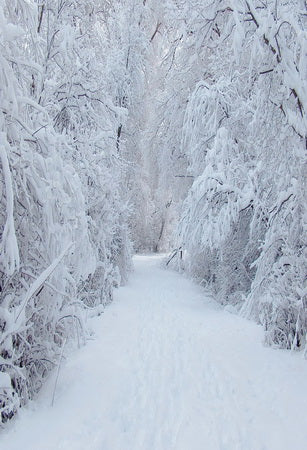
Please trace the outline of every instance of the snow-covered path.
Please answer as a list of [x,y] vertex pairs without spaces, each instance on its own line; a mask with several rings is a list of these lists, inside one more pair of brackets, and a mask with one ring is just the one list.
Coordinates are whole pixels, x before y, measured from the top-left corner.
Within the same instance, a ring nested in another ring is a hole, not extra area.
[[61,368],[54,406],[50,407],[54,382],[52,376],[37,401],[21,412],[20,417],[0,438],[0,448],[8,450],[172,450],[302,450],[307,448],[307,366],[301,355],[264,348],[261,343],[262,331],[257,325],[224,311],[206,296],[202,289],[178,274],[158,268],[159,257],[138,256],[135,260],[136,269],[127,286],[118,290],[115,301],[102,316],[93,321],[96,338],[74,354]]

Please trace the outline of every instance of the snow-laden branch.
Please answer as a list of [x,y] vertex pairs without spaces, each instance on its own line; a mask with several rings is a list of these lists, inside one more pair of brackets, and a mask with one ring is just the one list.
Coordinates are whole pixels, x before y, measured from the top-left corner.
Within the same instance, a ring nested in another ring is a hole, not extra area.
[[15,229],[14,218],[14,197],[11,173],[6,150],[3,142],[5,138],[4,133],[0,133],[0,139],[3,141],[0,144],[0,156],[2,167],[5,187],[6,201],[6,221],[4,228],[0,245],[0,263],[4,269],[5,273],[8,275],[12,275],[14,271],[19,269],[20,259],[18,246]]
[[31,298],[41,287],[48,278],[54,271],[66,254],[71,248],[73,245],[72,241],[52,263],[47,269],[43,271],[39,277],[35,280],[27,292],[23,300],[18,312],[16,316],[15,322],[17,322],[21,314],[26,306],[28,302]]

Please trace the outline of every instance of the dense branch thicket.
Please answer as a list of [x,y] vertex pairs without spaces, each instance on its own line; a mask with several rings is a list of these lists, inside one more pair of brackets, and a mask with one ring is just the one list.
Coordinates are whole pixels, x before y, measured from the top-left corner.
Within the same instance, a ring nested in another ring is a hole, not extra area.
[[[267,344],[290,348],[298,348],[304,345],[307,326],[307,307],[304,286],[306,275],[306,174],[306,110],[307,106],[306,87],[306,5],[300,1],[218,1],[202,2],[196,0],[179,5],[178,10],[182,24],[182,41],[179,52],[190,57],[189,71],[198,73],[201,66],[202,74],[192,86],[184,113],[181,152],[187,154],[190,174],[195,178],[184,204],[179,229],[178,246],[184,254],[180,265],[203,284],[213,289],[222,304],[231,304],[245,316],[254,318],[265,327]],[[174,76],[179,76],[187,70],[178,60]]]
[[85,318],[92,311],[99,312],[104,305],[111,301],[113,287],[125,280],[130,266],[130,243],[128,237],[127,219],[129,214],[123,181],[126,165],[123,158],[124,146],[119,131],[125,122],[136,82],[130,80],[129,92],[124,93],[124,81],[113,79],[128,76],[124,54],[131,43],[124,39],[116,24],[122,13],[122,2],[75,0],[71,1],[59,0],[30,1],[0,0],[0,108],[1,206],[0,213],[1,247],[0,272],[0,414],[2,422],[13,416],[18,408],[37,392],[47,374],[58,362],[63,343],[82,342],[86,336]]

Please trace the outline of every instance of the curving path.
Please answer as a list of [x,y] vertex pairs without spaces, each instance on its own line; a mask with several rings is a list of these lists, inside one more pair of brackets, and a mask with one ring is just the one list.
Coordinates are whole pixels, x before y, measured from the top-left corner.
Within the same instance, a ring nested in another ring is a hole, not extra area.
[[135,258],[135,271],[127,285],[117,291],[115,300],[100,318],[92,320],[96,338],[71,356],[60,371],[54,406],[50,408],[55,374],[49,381],[38,399],[20,413],[20,417],[0,437],[0,449],[14,450],[212,450],[305,450],[307,442],[307,364],[301,355],[265,348],[262,344],[262,331],[257,325],[223,310],[210,299],[202,289],[180,275],[159,267],[160,256],[140,256]]

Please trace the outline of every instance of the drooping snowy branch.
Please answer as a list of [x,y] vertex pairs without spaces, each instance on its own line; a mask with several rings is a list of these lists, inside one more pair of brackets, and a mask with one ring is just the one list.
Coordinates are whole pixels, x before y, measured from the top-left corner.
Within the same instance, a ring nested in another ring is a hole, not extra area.
[[2,167],[2,172],[4,180],[5,190],[6,214],[6,219],[1,239],[0,249],[2,270],[9,275],[13,275],[14,271],[19,269],[20,259],[18,246],[15,229],[14,218],[14,197],[11,173],[4,143],[5,138],[4,133],[0,133],[0,139],[3,141],[0,145],[0,156]]

